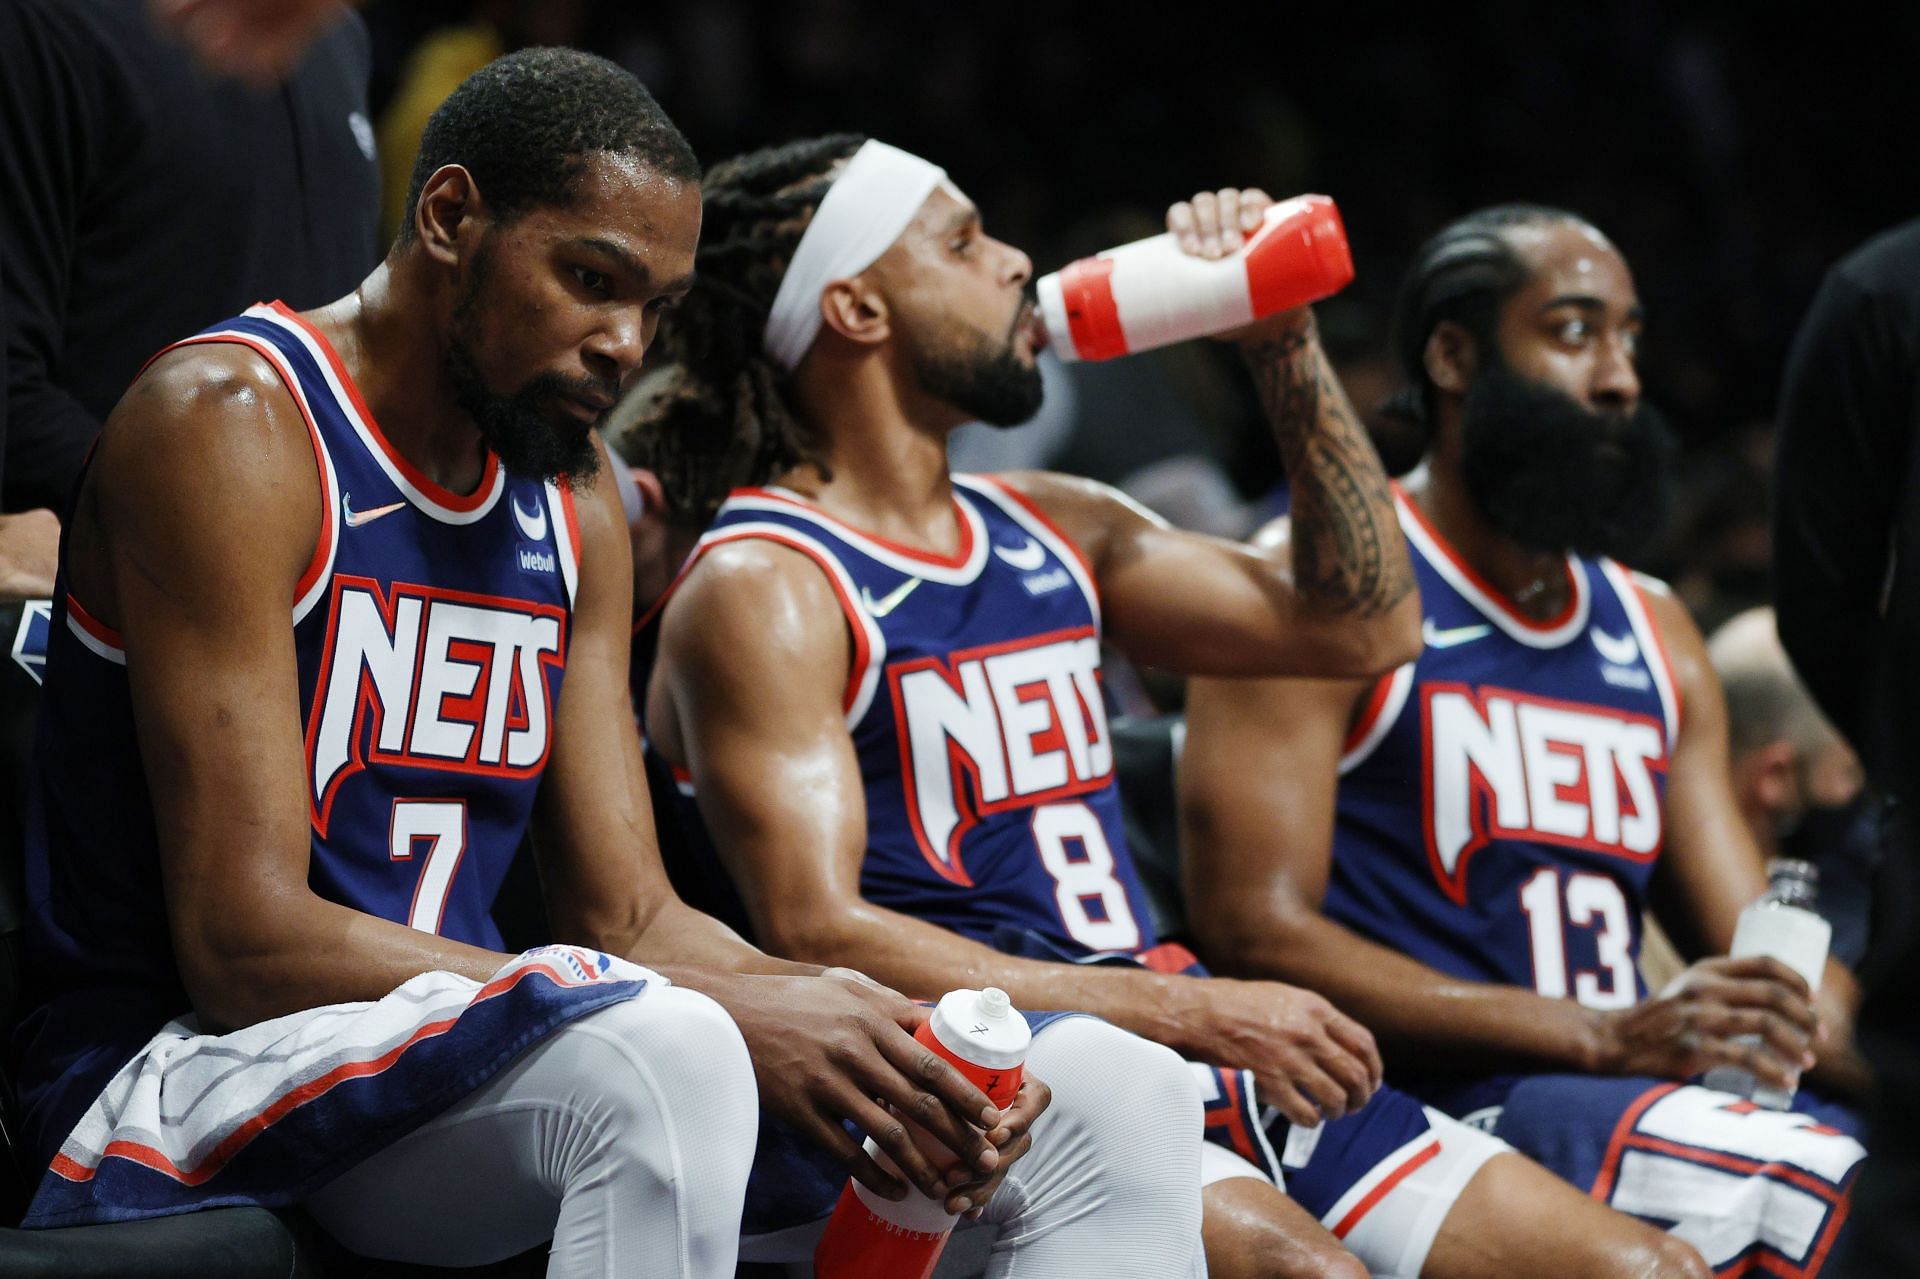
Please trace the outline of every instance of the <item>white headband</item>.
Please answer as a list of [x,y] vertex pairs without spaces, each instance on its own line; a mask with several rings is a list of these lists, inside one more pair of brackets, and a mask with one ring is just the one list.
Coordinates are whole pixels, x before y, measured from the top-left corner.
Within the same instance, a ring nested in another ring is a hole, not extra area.
[[826,284],[864,271],[900,236],[932,192],[947,182],[944,170],[901,149],[870,138],[853,154],[822,200],[797,247],[772,304],[764,334],[764,348],[783,369],[792,372],[810,349],[822,324],[819,301]]

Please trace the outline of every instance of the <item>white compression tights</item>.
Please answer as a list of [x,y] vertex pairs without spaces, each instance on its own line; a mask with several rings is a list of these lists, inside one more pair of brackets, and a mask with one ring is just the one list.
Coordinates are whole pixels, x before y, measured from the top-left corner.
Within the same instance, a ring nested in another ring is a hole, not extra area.
[[552,1238],[549,1279],[595,1279],[615,1275],[647,1279],[732,1279],[741,1211],[757,1133],[758,1105],[752,1066],[739,1031],[718,1004],[692,990],[653,984],[638,996],[580,1018],[549,1035],[463,1101],[324,1187],[304,1205],[330,1234],[362,1255],[445,1266],[470,1266],[513,1256]]
[[[1027,1067],[1054,1090],[1051,1108],[1034,1124],[1032,1149],[1015,1166],[988,1205],[983,1222],[998,1229],[984,1273],[990,1279],[1198,1279],[1206,1274],[1201,1238],[1200,1154],[1202,1125],[1199,1090],[1191,1069],[1172,1051],[1090,1018],[1073,1018],[1051,1025],[1033,1040]],[[964,1252],[964,1239],[955,1241],[954,1252]]]

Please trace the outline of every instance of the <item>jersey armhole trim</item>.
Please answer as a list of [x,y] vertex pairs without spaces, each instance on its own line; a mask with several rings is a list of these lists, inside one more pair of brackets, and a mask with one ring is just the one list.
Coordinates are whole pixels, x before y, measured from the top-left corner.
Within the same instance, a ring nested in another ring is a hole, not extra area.
[[576,505],[571,485],[564,481],[549,481],[544,485],[551,504],[557,515],[554,531],[563,579],[570,605],[576,602],[582,558]]
[[1008,515],[1047,545],[1075,577],[1093,613],[1097,627],[1101,626],[1102,612],[1097,578],[1091,564],[1078,544],[1029,496],[995,475],[954,475],[956,482],[995,501]]
[[314,550],[294,587],[292,617],[296,625],[306,617],[324,594],[337,551],[340,523],[337,513],[340,503],[339,486],[331,458],[300,382],[284,353],[257,336],[233,330],[222,330],[197,335],[169,345],[149,360],[148,365],[173,350],[196,345],[231,344],[245,347],[265,361],[279,379],[303,418],[317,471],[322,496],[322,525]]
[[1338,773],[1343,776],[1364,762],[1387,736],[1400,717],[1412,687],[1416,662],[1408,662],[1376,682],[1361,715],[1348,732],[1338,764]]
[[850,731],[863,719],[872,702],[886,655],[885,639],[877,624],[858,604],[858,591],[847,572],[825,547],[797,530],[777,524],[735,524],[713,531],[702,538],[673,584],[644,621],[643,625],[662,609],[677,586],[708,551],[727,542],[754,539],[770,541],[806,556],[820,569],[832,589],[848,625],[853,651],[842,698],[844,716]]
[[123,639],[120,633],[94,618],[70,591],[65,594],[64,603],[68,628],[85,648],[108,661],[124,666],[126,662]]
[[1622,566],[1611,560],[1602,561],[1603,572],[1616,591],[1641,644],[1643,658],[1654,680],[1666,713],[1670,754],[1677,742],[1684,716],[1684,699],[1672,674],[1673,666],[1663,635],[1654,619],[1645,588]]

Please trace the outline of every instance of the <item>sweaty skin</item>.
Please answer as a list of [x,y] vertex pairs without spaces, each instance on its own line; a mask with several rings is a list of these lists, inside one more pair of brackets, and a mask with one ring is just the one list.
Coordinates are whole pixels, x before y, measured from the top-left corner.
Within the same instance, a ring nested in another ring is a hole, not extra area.
[[[1371,1097],[1381,1068],[1369,1035],[1317,994],[1273,983],[1188,978],[1123,967],[1089,967],[1016,958],[861,897],[867,818],[862,780],[841,702],[853,649],[829,581],[811,560],[779,545],[751,539],[717,545],[694,565],[665,612],[646,718],[656,749],[694,775],[702,816],[760,938],[778,954],[857,966],[909,993],[931,998],[959,983],[1001,985],[1023,1006],[1082,1008],[1197,1059],[1254,1070],[1264,1098],[1301,1124],[1347,1113]],[[1293,471],[1301,522],[1322,552],[1310,572],[1297,577],[1279,554],[1176,530],[1103,485],[1046,473],[1006,476],[1079,546],[1097,580],[1108,639],[1138,661],[1196,673],[1376,676],[1417,653],[1418,603],[1385,476],[1320,351],[1306,314],[1280,315],[1237,336],[1259,382],[1276,440]],[[794,393],[824,444],[828,476],[806,467],[776,479],[851,525],[919,549],[950,555],[959,543],[945,461],[945,437],[966,415],[919,390],[893,337],[969,320],[982,333],[1006,332],[1031,269],[1025,255],[983,235],[975,212],[941,191],[872,269],[823,293],[823,337],[796,372]],[[1424,1273],[1437,1278],[1486,1274],[1490,1256],[1523,1274],[1522,1257],[1551,1257],[1556,1275],[1705,1275],[1690,1248],[1598,1206],[1514,1155],[1488,1163],[1444,1228]],[[1236,1178],[1207,1188],[1205,1227],[1214,1275],[1360,1275],[1355,1258],[1271,1186]],[[1257,193],[1220,191],[1174,208],[1168,222],[1193,252],[1230,252],[1268,202]],[[1600,1248],[1555,1246],[1550,1234],[1585,1213]],[[1517,1202],[1538,1225],[1483,1242]]]
[[[1740,1062],[1777,1081],[1819,1057],[1818,1077],[1841,1085],[1860,1077],[1846,1029],[1855,996],[1850,973],[1830,963],[1816,1013],[1799,978],[1773,960],[1701,959],[1667,990],[1629,1010],[1596,1011],[1520,988],[1458,980],[1359,936],[1319,914],[1330,863],[1338,758],[1369,683],[1349,680],[1195,681],[1190,688],[1181,788],[1187,898],[1208,959],[1227,971],[1297,980],[1327,994],[1377,1032],[1390,1052],[1438,1054],[1466,1069],[1553,1069],[1684,1077],[1722,1062]],[[1653,885],[1658,919],[1689,956],[1725,955],[1739,911],[1765,889],[1766,877],[1729,785],[1724,701],[1697,630],[1681,605],[1661,590],[1647,591],[1648,610],[1669,656],[1683,712],[1668,771],[1664,848]],[[1640,393],[1632,362],[1641,316],[1625,261],[1588,228],[1557,224],[1512,232],[1534,273],[1499,315],[1496,336],[1514,371],[1556,386],[1592,408],[1629,409]],[[1428,348],[1428,370],[1442,396],[1442,420],[1424,483],[1410,497],[1478,572],[1512,597],[1537,580],[1550,585],[1518,607],[1544,620],[1563,608],[1567,587],[1553,555],[1527,550],[1495,534],[1466,495],[1458,460],[1458,408],[1476,360],[1469,337],[1455,326],[1441,325]],[[1762,1034],[1760,1048],[1734,1043],[1735,1035]],[[1266,536],[1277,547],[1289,540],[1283,525]]]
[[[484,980],[508,958],[352,910],[319,897],[308,887],[308,804],[290,602],[319,535],[322,489],[300,411],[264,359],[234,345],[171,352],[144,373],[106,425],[78,501],[68,549],[72,591],[93,616],[122,633],[139,740],[154,802],[167,914],[181,976],[198,1012],[211,1027],[234,1028],[318,1005],[379,998],[418,973],[441,969]],[[853,1173],[886,1195],[903,1192],[840,1127],[848,1118],[877,1139],[916,1186],[970,1208],[992,1191],[1048,1097],[1040,1084],[1004,1113],[908,1034],[926,1015],[896,993],[767,956],[675,898],[659,862],[626,690],[631,582],[630,550],[614,485],[600,482],[579,491],[581,566],[565,685],[535,818],[554,935],[642,962],[723,1004],[752,1051],[764,1104],[839,1155]],[[490,245],[489,308],[476,343],[480,368],[498,390],[550,372],[575,382],[631,379],[665,303],[688,288],[700,217],[699,191],[621,159],[598,154],[583,164],[575,202],[495,222],[467,170],[449,164],[430,178],[415,212],[416,241],[399,247],[356,293],[308,317],[332,344],[395,448],[433,481],[455,492],[472,491],[483,471],[485,448],[436,376],[449,324],[482,245]],[[895,1112],[914,1116],[964,1157],[966,1168],[944,1177],[918,1151]],[[590,423],[564,407],[549,425],[583,433]]]

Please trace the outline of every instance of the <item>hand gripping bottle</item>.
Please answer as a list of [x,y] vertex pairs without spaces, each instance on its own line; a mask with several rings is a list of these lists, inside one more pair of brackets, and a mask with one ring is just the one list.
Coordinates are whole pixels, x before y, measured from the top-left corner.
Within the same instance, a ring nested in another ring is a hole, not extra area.
[[[1813,994],[1819,991],[1831,938],[1831,925],[1815,912],[1818,881],[1818,869],[1805,861],[1781,859],[1770,864],[1770,889],[1741,913],[1729,955],[1735,959],[1762,954],[1779,960],[1804,978]],[[1721,1066],[1709,1071],[1702,1082],[1709,1088],[1734,1093],[1770,1109],[1788,1110],[1796,1090],[1763,1085],[1745,1067]],[[1741,1042],[1760,1043],[1760,1036],[1741,1036]]]
[[1267,210],[1263,223],[1232,256],[1209,260],[1182,251],[1170,233],[1147,238],[1075,262],[1038,280],[1037,301],[1051,346],[1062,360],[1103,360],[1233,329],[1274,313],[1331,296],[1352,281],[1354,270],[1342,221],[1330,197],[1305,194],[1276,203]]
[[[850,1179],[814,1253],[816,1279],[924,1279],[932,1273],[956,1220],[939,1200],[930,1199],[911,1188],[906,1198],[896,1203],[880,1197]],[[945,995],[915,1037],[954,1066],[1003,1110],[1011,1104],[1021,1082],[1031,1031],[1004,991],[991,987],[978,991],[963,988]],[[935,1138],[915,1126],[915,1139],[935,1166],[950,1167],[956,1160]],[[864,1147],[879,1165],[898,1176],[893,1162],[870,1137]]]

